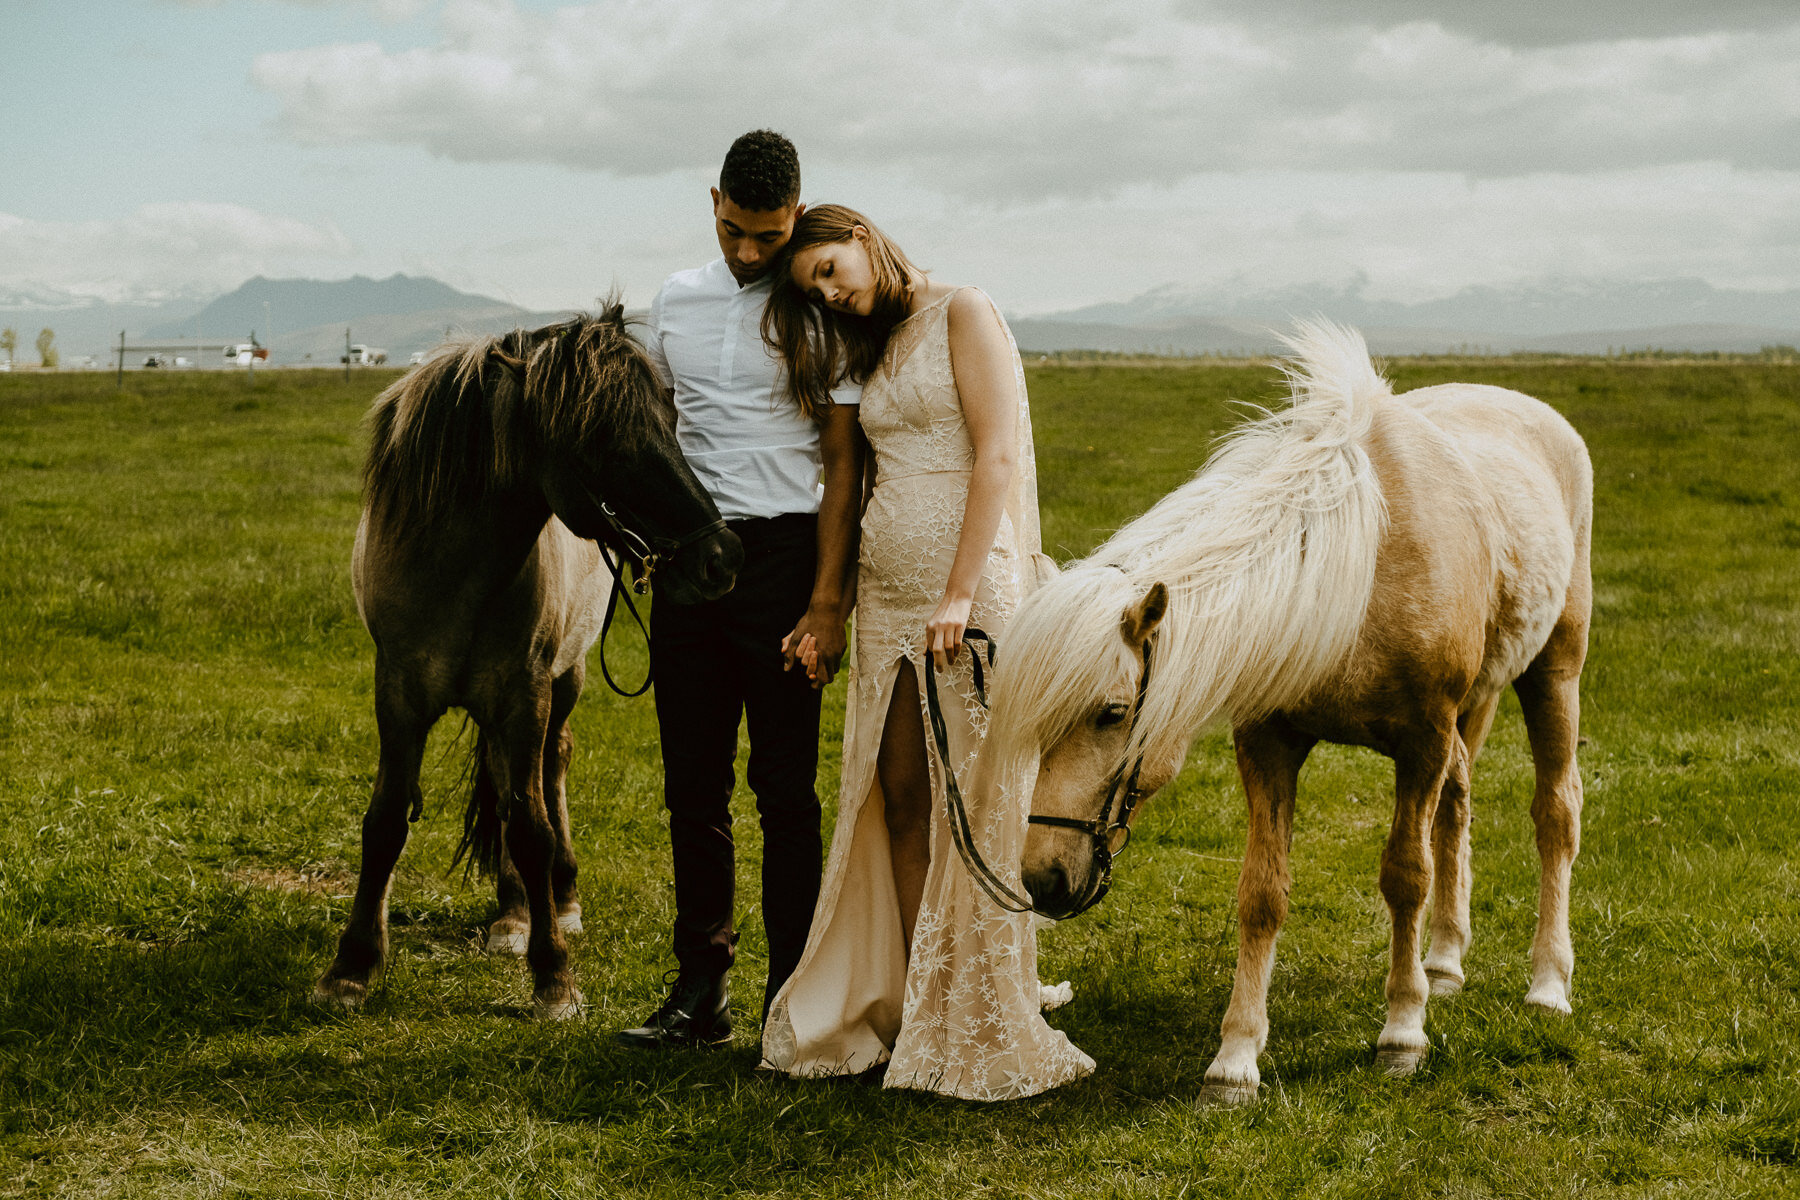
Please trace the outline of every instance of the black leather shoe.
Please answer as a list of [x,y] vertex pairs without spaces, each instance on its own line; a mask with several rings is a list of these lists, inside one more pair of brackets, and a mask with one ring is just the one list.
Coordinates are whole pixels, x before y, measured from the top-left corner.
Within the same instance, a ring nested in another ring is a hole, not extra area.
[[725,976],[706,976],[676,971],[668,998],[644,1026],[618,1031],[614,1039],[624,1045],[641,1049],[711,1047],[729,1045],[731,1041],[731,1021]]

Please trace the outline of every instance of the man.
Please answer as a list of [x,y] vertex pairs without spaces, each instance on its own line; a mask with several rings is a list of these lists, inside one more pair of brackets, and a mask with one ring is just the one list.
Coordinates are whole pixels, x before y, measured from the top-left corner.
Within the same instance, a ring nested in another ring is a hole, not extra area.
[[[777,360],[761,340],[761,320],[772,287],[785,285],[770,270],[801,212],[799,163],[793,145],[779,134],[760,129],[734,141],[711,196],[721,260],[669,276],[652,307],[646,344],[673,393],[680,447],[743,546],[746,556],[734,590],[718,600],[695,605],[655,604],[652,621],[653,666],[676,887],[674,946],[680,972],[666,1002],[640,1027],[616,1035],[625,1044],[644,1048],[725,1044],[732,1034],[725,975],[734,960],[734,858],[730,806],[740,714],[748,723],[750,750],[746,778],[755,796],[763,833],[763,914],[770,954],[763,1012],[802,955],[818,893],[821,868],[820,807],[815,790],[821,686],[834,674],[845,648],[843,607],[856,536],[862,465],[856,387],[838,390],[834,406],[818,424],[804,417],[787,397]],[[792,650],[807,633],[817,641],[822,669],[816,683],[794,664]]]

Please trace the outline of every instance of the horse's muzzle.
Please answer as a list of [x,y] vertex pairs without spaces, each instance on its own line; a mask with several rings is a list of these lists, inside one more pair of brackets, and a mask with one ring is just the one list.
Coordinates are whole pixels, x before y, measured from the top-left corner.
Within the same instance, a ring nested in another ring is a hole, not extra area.
[[712,536],[682,549],[666,567],[664,592],[673,603],[690,604],[716,599],[731,591],[744,560],[743,545],[737,534],[724,528]]
[[1072,880],[1067,870],[1059,865],[1052,865],[1022,880],[1032,900],[1032,910],[1039,915],[1057,921],[1066,920],[1082,914],[1100,902],[1110,889],[1110,873],[1092,869],[1081,878]]

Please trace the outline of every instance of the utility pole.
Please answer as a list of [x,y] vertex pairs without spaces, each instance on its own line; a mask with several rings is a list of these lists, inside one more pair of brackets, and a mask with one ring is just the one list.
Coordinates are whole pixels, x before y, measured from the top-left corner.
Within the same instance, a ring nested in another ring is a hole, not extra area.
[[118,353],[118,386],[122,391],[123,381],[123,369],[125,349],[125,343],[126,333],[121,329]]

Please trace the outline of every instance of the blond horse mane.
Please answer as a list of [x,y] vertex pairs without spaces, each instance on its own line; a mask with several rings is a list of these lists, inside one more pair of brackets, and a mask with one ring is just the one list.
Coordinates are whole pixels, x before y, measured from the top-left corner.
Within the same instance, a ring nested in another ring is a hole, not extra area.
[[1283,367],[1293,392],[1290,403],[1230,432],[1196,476],[1027,598],[1003,636],[989,743],[1000,761],[1038,755],[1070,733],[1120,682],[1132,678],[1135,653],[1121,635],[1121,617],[1159,580],[1169,589],[1169,606],[1155,636],[1155,668],[1125,755],[1178,764],[1196,733],[1222,718],[1248,720],[1298,701],[1342,668],[1357,641],[1374,583],[1376,554],[1386,522],[1385,500],[1364,444],[1377,404],[1393,394],[1355,331],[1321,320],[1301,323],[1286,341],[1293,354]]

